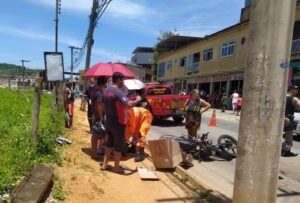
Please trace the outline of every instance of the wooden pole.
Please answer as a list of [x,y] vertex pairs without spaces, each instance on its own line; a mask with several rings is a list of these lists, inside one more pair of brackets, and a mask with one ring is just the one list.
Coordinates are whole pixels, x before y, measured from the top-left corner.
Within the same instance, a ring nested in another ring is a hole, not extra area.
[[53,82],[52,98],[51,105],[51,113],[52,119],[55,119],[56,115],[57,103],[57,82]]
[[252,0],[249,35],[247,42],[249,47],[248,52],[247,65],[245,71],[245,81],[243,92],[243,105],[238,140],[237,160],[236,162],[233,198],[233,203],[275,203],[277,196],[277,185],[281,147],[286,98],[288,65],[290,56],[293,28],[296,5],[296,0]]
[[64,110],[64,82],[62,81],[61,80],[58,84],[58,91],[57,89],[58,94],[57,97],[58,95],[58,100],[57,109],[60,113],[61,112]]
[[43,78],[39,77],[38,76],[35,80],[34,98],[34,101],[32,115],[32,141],[35,142],[36,142],[37,136],[37,134],[39,122],[40,104],[41,104],[41,93],[43,81]]

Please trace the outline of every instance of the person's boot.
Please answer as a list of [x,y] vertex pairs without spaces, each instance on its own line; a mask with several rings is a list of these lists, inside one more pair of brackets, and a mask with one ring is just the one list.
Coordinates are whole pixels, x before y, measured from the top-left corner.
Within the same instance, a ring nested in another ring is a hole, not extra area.
[[137,153],[137,155],[134,159],[135,162],[140,162],[144,160],[145,159],[144,154],[144,148],[138,148]]

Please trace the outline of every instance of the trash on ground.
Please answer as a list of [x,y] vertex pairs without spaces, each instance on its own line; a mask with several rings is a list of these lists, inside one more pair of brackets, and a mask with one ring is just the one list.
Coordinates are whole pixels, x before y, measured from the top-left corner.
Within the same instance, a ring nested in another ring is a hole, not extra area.
[[138,170],[139,177],[143,180],[159,180],[158,175],[157,177],[156,173],[153,168],[143,168],[139,167]]

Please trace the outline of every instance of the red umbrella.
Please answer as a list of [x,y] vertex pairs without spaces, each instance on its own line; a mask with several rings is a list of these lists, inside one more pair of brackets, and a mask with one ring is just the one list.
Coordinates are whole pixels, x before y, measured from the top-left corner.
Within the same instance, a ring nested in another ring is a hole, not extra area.
[[98,63],[93,66],[86,72],[84,73],[83,77],[95,77],[104,76],[111,77],[115,72],[119,72],[123,74],[125,78],[135,78],[135,74],[125,66],[121,64],[107,63]]

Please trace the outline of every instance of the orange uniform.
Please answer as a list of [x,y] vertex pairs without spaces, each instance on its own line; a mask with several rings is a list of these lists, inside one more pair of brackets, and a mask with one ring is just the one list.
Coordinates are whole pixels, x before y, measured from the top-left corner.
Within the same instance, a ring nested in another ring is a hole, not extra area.
[[153,118],[151,112],[148,110],[144,108],[140,107],[135,107],[131,108],[127,108],[126,111],[126,125],[125,136],[126,140],[130,140],[133,144],[142,148],[146,147],[146,137],[148,132],[149,132]]

